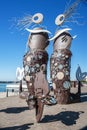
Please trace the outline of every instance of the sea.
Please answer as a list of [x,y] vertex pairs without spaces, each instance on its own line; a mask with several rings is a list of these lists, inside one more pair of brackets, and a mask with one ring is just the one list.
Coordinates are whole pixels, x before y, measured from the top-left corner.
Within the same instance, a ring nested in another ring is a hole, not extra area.
[[6,87],[7,83],[0,83],[0,92],[6,92]]
[[[0,83],[0,92],[6,92],[6,86],[7,86],[7,84],[9,84],[9,83]],[[52,86],[51,83],[49,83],[49,87],[51,90]],[[11,83],[10,83],[11,84]]]

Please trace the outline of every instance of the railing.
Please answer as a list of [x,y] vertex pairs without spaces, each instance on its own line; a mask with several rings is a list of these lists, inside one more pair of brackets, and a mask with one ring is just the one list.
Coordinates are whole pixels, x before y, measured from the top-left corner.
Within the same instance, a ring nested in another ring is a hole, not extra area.
[[[19,88],[20,84],[7,84],[6,89],[6,97],[8,97],[9,92],[18,92],[19,94]],[[27,90],[27,86],[28,85],[24,84],[22,86],[23,91]]]

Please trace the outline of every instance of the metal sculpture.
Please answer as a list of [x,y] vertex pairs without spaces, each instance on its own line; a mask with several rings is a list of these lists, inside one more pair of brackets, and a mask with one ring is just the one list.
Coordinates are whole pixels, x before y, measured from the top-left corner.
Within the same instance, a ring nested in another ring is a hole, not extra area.
[[76,79],[79,81],[83,81],[87,75],[87,72],[83,72],[83,74],[79,65],[76,72]]
[[[81,93],[81,89],[82,83],[81,82],[86,78],[87,74],[87,72],[83,72],[82,74],[81,69],[79,65],[76,71],[76,77],[77,81],[75,81],[75,88],[77,84],[78,90],[76,93],[70,93],[70,102],[72,103],[76,103],[81,101],[80,97]],[[77,83],[76,84],[76,82],[77,82]]]
[[[71,58],[72,54],[70,50],[71,43],[72,41],[76,36],[72,37],[69,32],[70,28],[59,29],[55,34],[53,37],[49,38],[48,34],[52,33],[38,25],[43,22],[43,16],[41,13],[37,13],[32,16],[30,15],[25,17],[21,20],[19,20],[17,26],[21,27],[19,28],[21,29],[25,29],[30,33],[29,37],[28,42],[29,51],[24,55],[23,60],[23,69],[17,68],[16,74],[18,79],[20,80],[20,97],[24,97],[22,93],[22,80],[25,80],[27,85],[28,91],[28,92],[25,96],[29,109],[31,109],[35,108],[36,112],[36,118],[37,122],[39,122],[42,116],[44,105],[45,104],[49,104],[49,100],[52,106],[53,105],[57,103],[60,104],[66,104],[72,102],[71,98],[75,97],[70,92],[71,83],[70,78]],[[59,26],[59,27],[63,25],[64,22],[74,14],[75,10],[80,2],[83,1],[83,2],[87,2],[86,0],[76,0],[64,13],[57,16],[55,20],[55,24]],[[47,72],[48,54],[46,48],[51,40],[54,40],[53,47],[53,54],[51,55],[50,62],[50,72],[53,86],[54,96],[55,97],[50,96],[49,93],[49,85],[47,79]],[[81,70],[82,69],[78,68],[76,75],[78,81],[85,77],[86,73],[81,74]],[[36,27],[32,29],[27,28],[33,24],[35,24]],[[80,81],[79,83],[78,87],[79,85],[80,87]]]
[[[70,47],[72,39],[73,39],[77,36],[72,37],[69,33],[69,32],[67,31],[71,29],[60,29],[62,30],[58,30],[55,34],[56,35],[49,40],[54,40],[53,49],[53,54],[51,56],[50,60],[50,64],[51,68],[50,69],[51,73],[51,77],[53,85],[54,94],[57,101],[57,103],[64,104],[72,102],[71,100],[72,96],[71,98],[70,88],[71,86],[70,75],[71,59],[72,52],[71,54]],[[85,2],[86,3],[87,1],[81,0],[77,0],[67,9],[66,9],[64,13],[57,16],[55,20],[55,24],[60,27],[61,26],[66,22],[68,21],[69,22],[73,22],[72,18],[76,11],[77,7],[81,2]],[[73,21],[77,23],[79,22]]]
[[[29,107],[29,109],[31,109],[35,108],[36,112],[36,118],[37,122],[39,122],[42,116],[44,105],[45,104],[49,105],[52,104],[56,104],[56,102],[54,98],[49,95],[49,85],[47,79],[47,71],[48,53],[46,52],[46,48],[49,44],[49,37],[50,31],[46,30],[38,25],[43,21],[43,15],[40,13],[36,13],[36,14],[31,17],[31,16],[23,18],[23,19],[18,21],[18,25],[23,25],[19,27],[23,28],[23,27],[30,33],[29,37],[28,42],[29,51],[24,55],[23,60],[23,69],[17,68],[16,75],[18,79],[19,80],[20,80],[19,96],[22,98],[25,98]],[[25,80],[27,85],[28,91],[27,93],[22,92],[22,80]],[[33,23],[37,25],[38,26],[32,29],[27,28],[27,25],[29,25]]]
[[[41,28],[37,28],[32,30],[37,32],[32,32],[29,37],[28,44],[28,45],[30,49],[31,50],[24,55],[23,63],[24,69],[24,78],[26,81],[29,92],[29,95],[27,101],[28,105],[30,109],[33,107],[37,108],[36,109],[36,116],[37,122],[39,122],[42,115],[43,109],[44,103],[43,105],[42,99],[46,97],[49,92],[48,82],[46,77],[47,69],[48,55],[46,51],[45,52],[45,48],[48,46],[49,42],[48,40],[48,36],[47,32],[43,32],[43,29]],[[33,101],[33,105],[32,103]]]
[[56,37],[55,41],[54,39],[53,49],[53,53],[50,60],[51,68],[51,77],[53,84],[53,86],[54,94],[56,98],[58,103],[60,104],[64,104],[68,103],[71,84],[70,81],[70,68],[71,54],[72,56],[70,49],[70,47],[72,39],[71,35],[66,31],[63,32],[63,30],[61,34],[60,32],[60,35]]

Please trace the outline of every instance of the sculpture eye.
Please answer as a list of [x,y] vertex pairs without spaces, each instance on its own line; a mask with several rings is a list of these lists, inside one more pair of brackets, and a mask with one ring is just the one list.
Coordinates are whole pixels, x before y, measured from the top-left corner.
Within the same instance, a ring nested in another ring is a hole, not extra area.
[[59,26],[63,24],[65,20],[65,15],[63,14],[61,14],[57,16],[55,20],[55,24]]
[[38,16],[34,17],[35,22],[37,19],[38,21]]
[[43,20],[43,15],[41,13],[38,13],[34,14],[32,18],[32,22],[34,22],[36,24],[40,24]]

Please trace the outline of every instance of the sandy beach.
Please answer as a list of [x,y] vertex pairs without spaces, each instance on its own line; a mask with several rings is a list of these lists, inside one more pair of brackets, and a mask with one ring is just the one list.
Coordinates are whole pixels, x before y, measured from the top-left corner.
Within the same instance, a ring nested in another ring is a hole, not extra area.
[[[7,93],[5,92],[0,92],[0,98],[6,98]],[[18,94],[18,92],[9,92],[9,95],[7,96],[17,96]]]
[[[35,110],[29,110],[27,104],[25,100],[19,98],[18,94],[11,93],[14,95],[9,95],[9,97],[6,97],[6,93],[0,93],[0,98],[3,94],[3,98],[1,98],[0,99],[0,130],[87,130],[87,86],[83,86],[85,87],[82,87],[81,101],[80,103],[76,103],[65,105],[59,105],[59,104],[52,106],[44,106],[44,110],[42,118],[40,123],[36,123],[35,116]],[[73,91],[76,89],[72,90]]]

